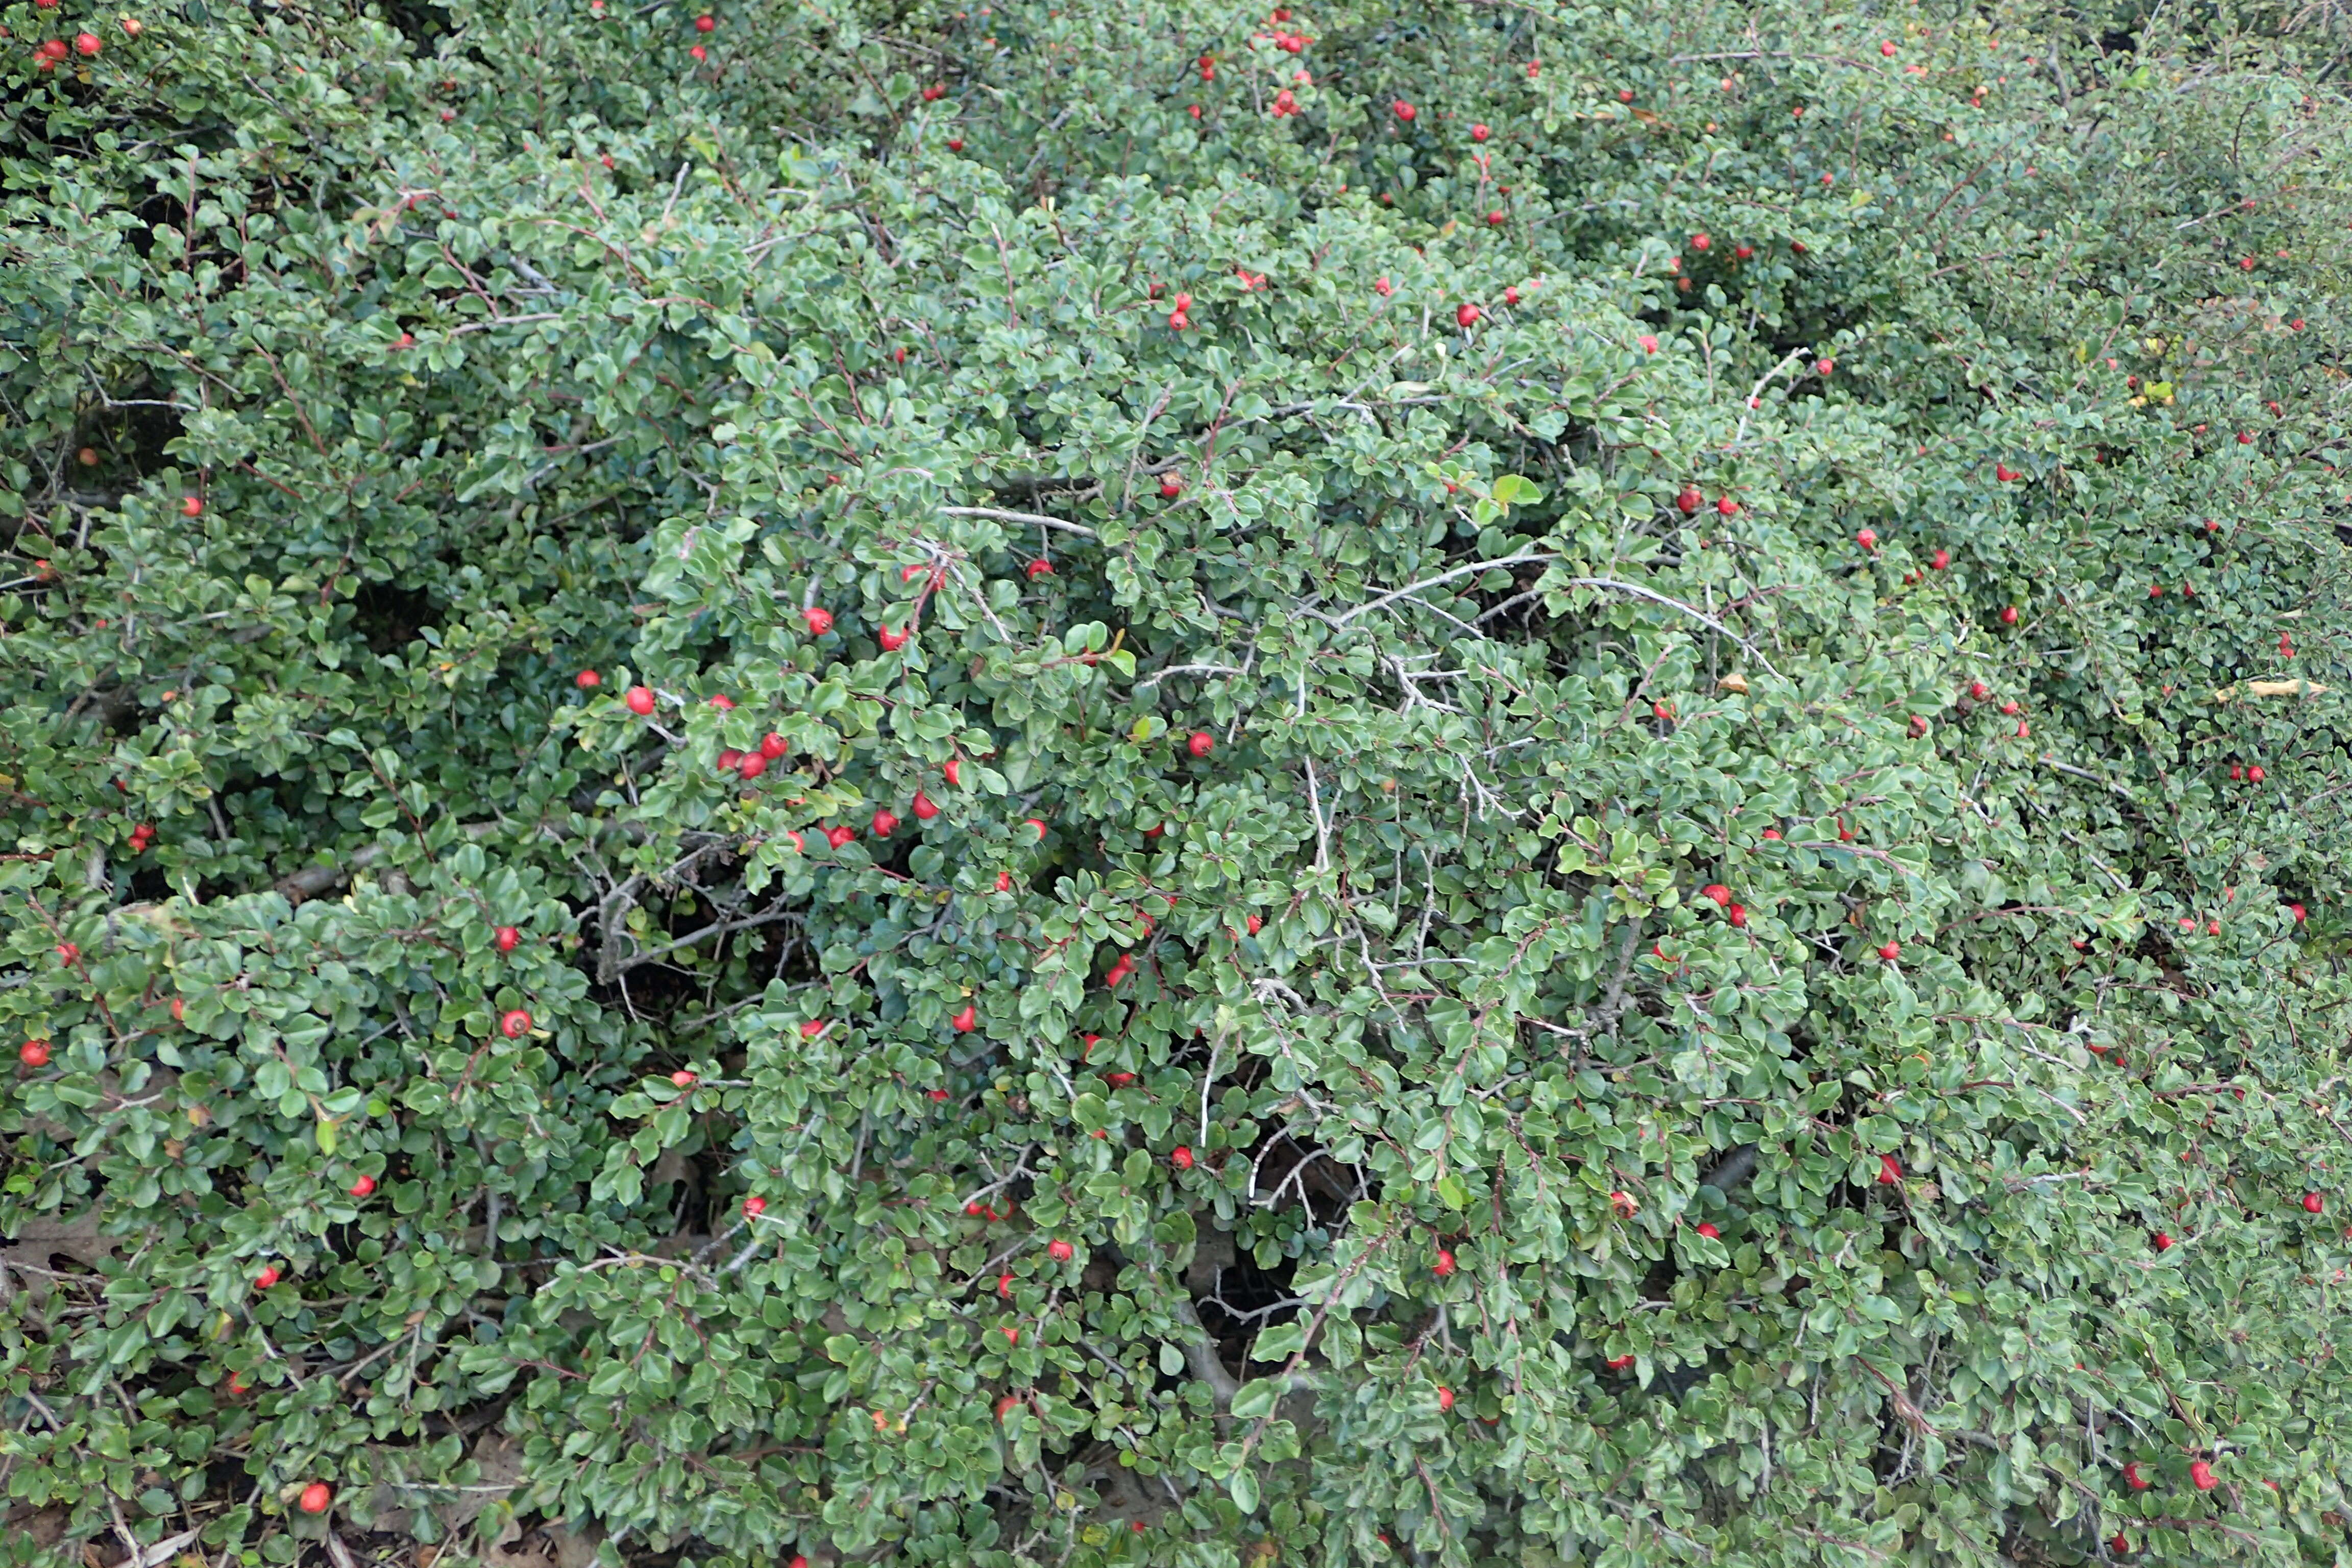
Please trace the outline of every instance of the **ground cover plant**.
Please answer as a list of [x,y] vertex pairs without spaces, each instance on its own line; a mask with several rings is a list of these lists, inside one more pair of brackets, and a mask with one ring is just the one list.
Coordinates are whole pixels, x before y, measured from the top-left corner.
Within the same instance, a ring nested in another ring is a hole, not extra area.
[[0,6],[1,1014],[16,1062],[0,1100],[0,1461],[10,1563],[2339,1563],[2347,1552],[2347,896],[2346,270],[2352,191],[2341,9],[2138,5],[1105,4],[171,3]]

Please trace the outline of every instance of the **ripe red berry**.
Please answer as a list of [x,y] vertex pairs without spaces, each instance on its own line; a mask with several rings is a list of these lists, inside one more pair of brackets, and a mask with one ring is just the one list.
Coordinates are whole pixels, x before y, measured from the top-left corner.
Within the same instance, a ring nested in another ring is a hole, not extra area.
[[2302,1200],[2302,1205],[2306,1212],[2315,1215],[2324,1212],[2325,1205],[2323,1195],[2315,1192],[2306,1192]]
[[2292,902],[2287,907],[2294,923],[2299,925],[2306,922],[2307,912],[2305,906],[2299,902]]
[[1491,226],[1501,226],[1507,220],[1507,214],[1499,209],[1489,211],[1486,220]]
[[834,618],[830,612],[819,606],[808,606],[802,613],[808,632],[811,637],[823,637],[834,628]]
[[1465,302],[1457,308],[1456,315],[1457,324],[1465,329],[1472,327],[1481,317],[1483,312],[1480,307],[1474,303]]
[[747,1218],[756,1217],[763,1213],[767,1205],[764,1197],[756,1194],[745,1197],[740,1209]]
[[519,929],[510,925],[500,925],[494,930],[494,944],[499,952],[511,952],[519,943],[520,939]]
[[2109,1540],[2108,1546],[2112,1553],[2117,1556],[2127,1555],[2131,1550],[2127,1535],[2120,1530]]
[[2139,1490],[2148,1489],[2150,1483],[2140,1474],[2138,1465],[2135,1462],[2126,1464],[2124,1468],[2124,1476],[2126,1482],[2133,1489]]
[[2266,775],[2263,768],[2259,764],[2249,766],[2246,771],[2247,782],[2257,784],[2263,782]]
[[1720,1235],[1718,1227],[1709,1222],[1701,1224],[1696,1228],[1698,1235],[1712,1239],[1718,1239]]
[[1900,942],[1891,940],[1877,948],[1878,955],[1885,962],[1892,963],[1899,960],[1901,953]]
[[1727,886],[1718,883],[1710,883],[1700,889],[1698,896],[1715,902],[1721,907],[1728,907],[1731,901],[1731,895]]
[[944,97],[946,90],[944,83],[927,84],[920,91],[922,100],[928,102],[936,101]]
[[2016,605],[2004,605],[1999,613],[1999,619],[2004,626],[2015,626],[2019,620],[2019,611]]
[[1635,1358],[1630,1354],[1609,1359],[1605,1363],[1608,1369],[1613,1372],[1621,1372],[1633,1365]]
[[1695,488],[1686,487],[1676,498],[1675,505],[1686,515],[1695,514],[1704,504],[1703,495]]
[[1049,561],[1040,558],[1030,562],[1025,568],[1026,576],[1032,581],[1054,574],[1055,569]]
[[1931,569],[1939,571],[1948,568],[1950,558],[1948,552],[1943,549],[1938,549],[1932,555],[1929,563]]
[[1438,1407],[1442,1413],[1450,1412],[1454,1405],[1454,1396],[1451,1388],[1441,1384],[1436,1391]]
[[1041,842],[1046,835],[1047,830],[1045,823],[1039,818],[1033,817],[1024,819],[1025,825],[1034,829],[1037,837],[1037,841]]
[[878,645],[886,651],[896,651],[903,647],[909,639],[910,632],[886,626],[878,629],[877,635]]
[[276,1265],[272,1264],[264,1267],[253,1279],[253,1284],[256,1289],[265,1290],[274,1287],[279,1280],[281,1277],[280,1271]]
[[2212,1489],[2219,1484],[2210,1463],[2202,1458],[2190,1463],[2189,1473],[2192,1483],[2200,1491]]
[[896,815],[885,808],[877,808],[872,816],[871,824],[873,834],[879,838],[888,838],[900,822]]
[[1413,105],[1402,100],[1397,100],[1392,104],[1392,112],[1400,121],[1410,122],[1415,119],[1417,111]]
[[46,1067],[51,1058],[51,1048],[48,1041],[40,1039],[28,1039],[20,1046],[18,1054],[21,1062],[27,1068],[37,1069]]
[[1456,1271],[1456,1258],[1450,1249],[1438,1247],[1432,1270],[1440,1278],[1449,1277]]
[[2174,1239],[2167,1233],[2160,1231],[2153,1236],[2153,1244],[2159,1252],[2167,1250],[2174,1244]]
[[649,688],[641,685],[631,688],[625,697],[625,705],[634,712],[641,716],[650,715],[654,711],[656,702],[656,693]]
[[1159,492],[1163,499],[1174,499],[1181,495],[1184,487],[1181,478],[1171,472],[1161,479],[1159,488]]
[[1891,41],[1882,43],[1880,51],[1884,57],[1891,58],[1897,53],[1897,46]]
[[736,763],[736,771],[744,781],[748,782],[756,779],[763,774],[769,764],[769,759],[759,751],[740,754]]
[[1191,1147],[1180,1144],[1170,1153],[1171,1163],[1178,1170],[1189,1170],[1194,1165],[1194,1156]]
[[526,1010],[515,1009],[503,1014],[500,1022],[500,1029],[504,1036],[509,1039],[520,1038],[530,1031],[533,1022],[531,1015]]
[[1188,752],[1195,759],[1207,758],[1214,749],[1214,738],[1205,731],[1193,731],[1187,741]]
[[1618,95],[1619,100],[1623,103],[1631,103],[1635,96],[1631,89],[1620,89]]
[[1483,123],[1474,123],[1470,130],[1473,142],[1483,142],[1489,139],[1491,132],[1490,128]]
[[968,1004],[950,1019],[951,1027],[960,1032],[971,1032],[978,1027],[979,1021],[976,1009],[972,1005]]
[[348,1190],[352,1196],[362,1199],[370,1195],[375,1190],[376,1184],[374,1178],[363,1173],[358,1176]]
[[942,766],[943,776],[951,786],[960,786],[960,775],[961,759],[951,759]]
[[85,57],[95,57],[100,52],[102,46],[101,40],[97,35],[84,31],[77,34],[74,42],[75,51]]
[[331,1487],[321,1481],[314,1481],[303,1489],[299,1500],[299,1506],[301,1511],[311,1514],[323,1513],[330,1506],[333,1496]]
[[723,773],[735,771],[742,762],[743,753],[731,748],[720,750],[716,759],[716,766],[719,771]]
[[1835,363],[1833,359],[1825,357],[1816,361],[1814,367],[1816,374],[1825,378],[1834,372]]
[[676,1087],[682,1089],[691,1088],[698,1080],[698,1075],[690,1069],[680,1068],[673,1071],[669,1076],[669,1081]]
[[[698,62],[704,62],[708,58],[706,47],[698,43],[690,47],[688,51],[691,58]],[[445,109],[442,112],[444,120],[453,119],[454,115],[452,110]]]
[[995,891],[1005,892],[1012,890],[1013,879],[1009,872],[1000,871],[995,881]]
[[1740,504],[1728,495],[1719,499],[1717,504],[1717,509],[1720,514],[1727,517],[1737,514],[1740,510]]
[[1074,1247],[1067,1240],[1056,1239],[1049,1243],[1047,1248],[1048,1256],[1056,1262],[1068,1262],[1074,1256]]
[[714,30],[717,25],[714,16],[708,15],[703,15],[696,17],[693,25],[697,31],[707,34]]
[[1877,1182],[1881,1184],[1893,1185],[1899,1184],[1902,1179],[1902,1172],[1898,1162],[1890,1154],[1883,1154]]
[[1783,836],[1778,828],[1766,828],[1760,837],[1767,841],[1782,841]]
[[1744,928],[1747,922],[1747,912],[1742,905],[1735,902],[1727,906],[1725,911],[1727,922],[1736,928]]
[[1873,529],[1865,527],[1857,532],[1856,541],[1865,551],[1874,551],[1878,543],[1878,537]]
[[939,816],[939,807],[922,791],[917,790],[910,806],[911,814],[919,820],[928,821]]
[[78,945],[69,942],[57,943],[56,952],[61,963],[69,966],[78,963],[80,954]]

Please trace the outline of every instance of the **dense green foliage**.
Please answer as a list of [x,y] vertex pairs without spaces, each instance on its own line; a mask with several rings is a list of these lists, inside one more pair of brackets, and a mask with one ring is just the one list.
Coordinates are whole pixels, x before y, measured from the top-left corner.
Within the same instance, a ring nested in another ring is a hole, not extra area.
[[0,81],[0,1016],[26,1047],[0,1103],[0,1439],[14,1562],[177,1538],[220,1564],[410,1535],[485,1552],[541,1521],[618,1563],[1567,1564],[2344,1561],[2352,1373],[2339,1360],[2352,1157],[2352,738],[2346,730],[2352,144],[2338,14],[2211,8],[1313,4],[1284,21],[1239,5],[763,0],[742,8],[476,0],[400,10],[182,0],[133,19],[10,0]]

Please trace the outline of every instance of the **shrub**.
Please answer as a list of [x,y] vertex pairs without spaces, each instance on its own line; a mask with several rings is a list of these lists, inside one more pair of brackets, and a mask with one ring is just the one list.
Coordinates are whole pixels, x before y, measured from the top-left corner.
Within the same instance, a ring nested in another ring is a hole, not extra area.
[[65,6],[5,9],[5,690],[6,1018],[28,1044],[1,1110],[10,1557],[286,1562],[374,1529],[498,1555],[537,1524],[608,1560],[1105,1563],[2334,1560],[2343,1531],[2347,883],[2344,280],[2351,140],[2326,12],[1758,7],[1013,5],[562,6],[168,8],[122,25]]

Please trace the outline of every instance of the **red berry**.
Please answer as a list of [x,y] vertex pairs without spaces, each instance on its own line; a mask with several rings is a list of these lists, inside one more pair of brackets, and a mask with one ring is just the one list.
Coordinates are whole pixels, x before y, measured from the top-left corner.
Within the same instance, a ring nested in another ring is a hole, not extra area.
[[753,752],[741,754],[736,764],[736,770],[741,778],[747,782],[756,779],[763,774],[769,764],[769,760],[762,752]]
[[1454,1405],[1454,1396],[1450,1387],[1440,1385],[1436,1391],[1438,1407],[1442,1413],[1450,1412]]
[[1182,494],[1183,485],[1181,479],[1176,475],[1171,473],[1162,478],[1159,487],[1159,492],[1163,499],[1175,499]]
[[995,884],[995,891],[1005,892],[1012,890],[1013,879],[1009,872],[999,871]]
[[1507,305],[1516,306],[1520,300],[1520,293],[1517,286],[1508,286],[1504,291],[1504,299]]
[[520,939],[519,929],[510,925],[500,925],[494,930],[494,944],[499,952],[511,952],[519,943]]
[[1877,948],[1878,954],[1884,961],[1891,963],[1895,962],[1899,959],[1901,953],[1900,943],[1891,940]]
[[717,769],[720,772],[731,772],[737,769],[742,761],[743,753],[731,748],[720,750],[716,759]]
[[1856,541],[1865,551],[1874,551],[1878,543],[1878,538],[1874,530],[1866,527],[1857,532]]
[[[698,43],[691,47],[688,52],[691,58],[698,63],[707,60],[707,50],[703,45]],[[454,118],[452,111],[445,109],[442,115],[445,120]]]
[[1695,488],[1686,487],[1676,498],[1675,505],[1686,515],[1695,514],[1704,504],[1703,495]]
[[950,785],[960,787],[960,772],[961,763],[960,759],[953,759],[945,763],[942,770],[943,774]]
[[1171,1164],[1180,1171],[1192,1169],[1195,1162],[1193,1153],[1190,1146],[1181,1145],[1172,1150],[1170,1157]]
[[1451,1277],[1456,1270],[1456,1262],[1454,1253],[1449,1249],[1441,1247],[1437,1251],[1433,1268],[1435,1274],[1441,1278]]
[[1999,619],[2004,626],[2015,626],[2019,620],[2019,611],[2016,605],[2004,605],[1999,613]]
[[1458,324],[1465,329],[1471,327],[1481,318],[1483,312],[1480,307],[1474,303],[1465,302],[1457,308],[1456,318]]
[[1399,100],[1392,102],[1392,112],[1400,121],[1410,122],[1415,119],[1417,111],[1414,106],[1404,100]]
[[801,1034],[804,1039],[813,1039],[824,1031],[829,1026],[829,1021],[823,1019],[811,1019],[803,1022],[801,1026]]
[[881,647],[886,651],[896,651],[906,644],[909,637],[909,632],[885,626],[877,630],[877,638]]
[[1499,226],[1507,221],[1507,215],[1504,211],[1497,209],[1489,212],[1486,220],[1491,226]]
[[1628,1354],[1610,1359],[1606,1363],[1607,1368],[1613,1372],[1622,1371],[1633,1365],[1635,1358]]
[[1206,758],[1213,752],[1215,743],[1213,736],[1205,731],[1195,731],[1188,738],[1187,748],[1191,755],[1197,759]]
[[2173,1238],[2167,1233],[2160,1231],[2153,1236],[2153,1244],[2159,1252],[2167,1250],[2174,1244]]
[[888,838],[900,822],[896,815],[885,808],[879,808],[872,815],[871,825],[873,833],[878,838]]
[[821,637],[830,632],[834,626],[834,618],[830,612],[819,606],[808,606],[802,613],[808,632],[811,637]]
[[1740,509],[1739,503],[1727,495],[1719,499],[1717,504],[1717,509],[1721,515],[1727,516],[1737,515]]
[[2140,1475],[2137,1462],[2126,1464],[2124,1468],[2124,1477],[2127,1483],[2133,1489],[2139,1490],[2148,1489],[2150,1483]]
[[1780,831],[1776,828],[1767,828],[1761,836],[1765,841],[1781,841],[1783,837]]
[[61,963],[69,966],[77,964],[81,955],[77,945],[69,942],[58,943],[55,949]]
[[767,1205],[764,1197],[756,1194],[746,1196],[741,1206],[742,1214],[748,1218],[756,1217],[763,1213]]
[[1659,339],[1652,334],[1643,334],[1637,338],[1637,343],[1645,354],[1659,352]]
[[1054,574],[1054,567],[1049,561],[1040,558],[1030,562],[1024,569],[1026,576],[1032,581]]
[[1710,883],[1700,889],[1698,896],[1715,902],[1721,907],[1728,907],[1731,901],[1730,889],[1721,883]]
[[500,1021],[500,1030],[509,1039],[520,1038],[530,1031],[533,1023],[532,1016],[527,1010],[514,1009],[503,1015]]
[[1720,1235],[1719,1229],[1710,1222],[1700,1224],[1696,1228],[1697,1234],[1710,1239],[1718,1239]]
[[1735,902],[1727,906],[1725,912],[1727,922],[1736,928],[1744,928],[1747,922],[1747,913],[1742,905]]
[[932,1089],[929,1093],[929,1098],[935,1102],[943,1102],[949,1098],[948,1091],[943,1089]]
[[272,1264],[264,1267],[253,1279],[253,1284],[256,1289],[266,1290],[275,1286],[281,1277],[280,1271],[276,1265]]
[[1814,367],[1817,374],[1826,378],[1834,372],[1835,363],[1833,359],[1825,357],[1816,361]]
[[1938,549],[1932,555],[1929,563],[1931,569],[1939,571],[1948,568],[1950,558],[1948,552],[1943,549]]
[[2120,1529],[2108,1543],[2110,1551],[2116,1556],[2127,1555],[2130,1551],[2130,1544],[2127,1537]]
[[1883,1154],[1880,1170],[1877,1180],[1880,1184],[1895,1185],[1899,1184],[1902,1179],[1902,1172],[1898,1162],[1890,1154]]
[[95,57],[100,52],[102,46],[101,40],[97,35],[85,31],[78,34],[74,41],[75,51],[85,57]]
[[2258,764],[2249,766],[2246,771],[2247,781],[2251,783],[2259,784],[2264,781],[2265,775],[2264,770]]
[[357,1177],[349,1189],[351,1195],[362,1199],[370,1195],[375,1189],[376,1182],[372,1176],[362,1173]]
[[762,736],[758,753],[770,761],[780,760],[789,752],[789,744],[781,734],[771,731]]
[[185,1008],[184,999],[174,996],[170,1003],[170,1013],[174,1022],[184,1022]]
[[1897,53],[1897,46],[1891,41],[1882,43],[1880,51],[1884,57],[1891,58]]
[[2299,925],[2306,922],[2307,913],[2305,906],[2299,902],[2294,902],[2287,906],[2294,923]]
[[331,1487],[321,1481],[314,1481],[303,1489],[299,1500],[299,1506],[301,1511],[311,1514],[323,1513],[330,1506],[333,1496]]
[[1042,842],[1047,832],[1046,826],[1043,820],[1034,817],[1025,819],[1024,824],[1035,831],[1038,841]]
[[911,814],[919,820],[928,821],[939,816],[939,807],[922,791],[917,790],[910,806]]
[[575,676],[575,685],[582,689],[592,689],[601,685],[601,677],[596,670],[592,668],[580,670]]
[[709,15],[697,16],[693,24],[697,31],[707,34],[714,30],[717,25],[714,17]]
[[1071,1244],[1066,1240],[1056,1239],[1048,1244],[1047,1250],[1048,1256],[1055,1261],[1062,1262],[1069,1261],[1074,1257],[1074,1249]]
[[18,1054],[20,1060],[26,1068],[37,1069],[46,1067],[51,1058],[51,1048],[48,1041],[40,1039],[28,1039],[20,1047]]
[[1262,928],[1262,921],[1259,916],[1254,913],[1246,917],[1245,927],[1249,934],[1253,936],[1258,934]]
[[625,705],[634,712],[641,716],[651,715],[656,705],[656,693],[649,688],[641,685],[631,688],[625,699]]
[[1625,103],[1631,103],[1635,96],[1631,89],[1621,89],[1618,94],[1619,101]]
[[1483,123],[1475,123],[1471,128],[1471,135],[1475,142],[1485,142],[1491,135],[1490,128]]
[[196,496],[189,496],[183,499],[182,509],[184,515],[192,518],[201,515],[204,510],[204,502]]
[[2315,1215],[2324,1212],[2325,1205],[2323,1195],[2315,1192],[2306,1192],[2302,1200],[2302,1205],[2306,1212]]
[[2212,1489],[2219,1484],[2210,1463],[2201,1458],[2191,1463],[2189,1472],[2192,1484],[2200,1491]]
[[698,1080],[698,1075],[690,1069],[680,1068],[673,1071],[669,1076],[669,1081],[676,1087],[682,1089],[691,1088]]
[[968,1004],[950,1020],[952,1027],[959,1032],[971,1032],[978,1027],[979,1021],[976,1009],[972,1005]]

